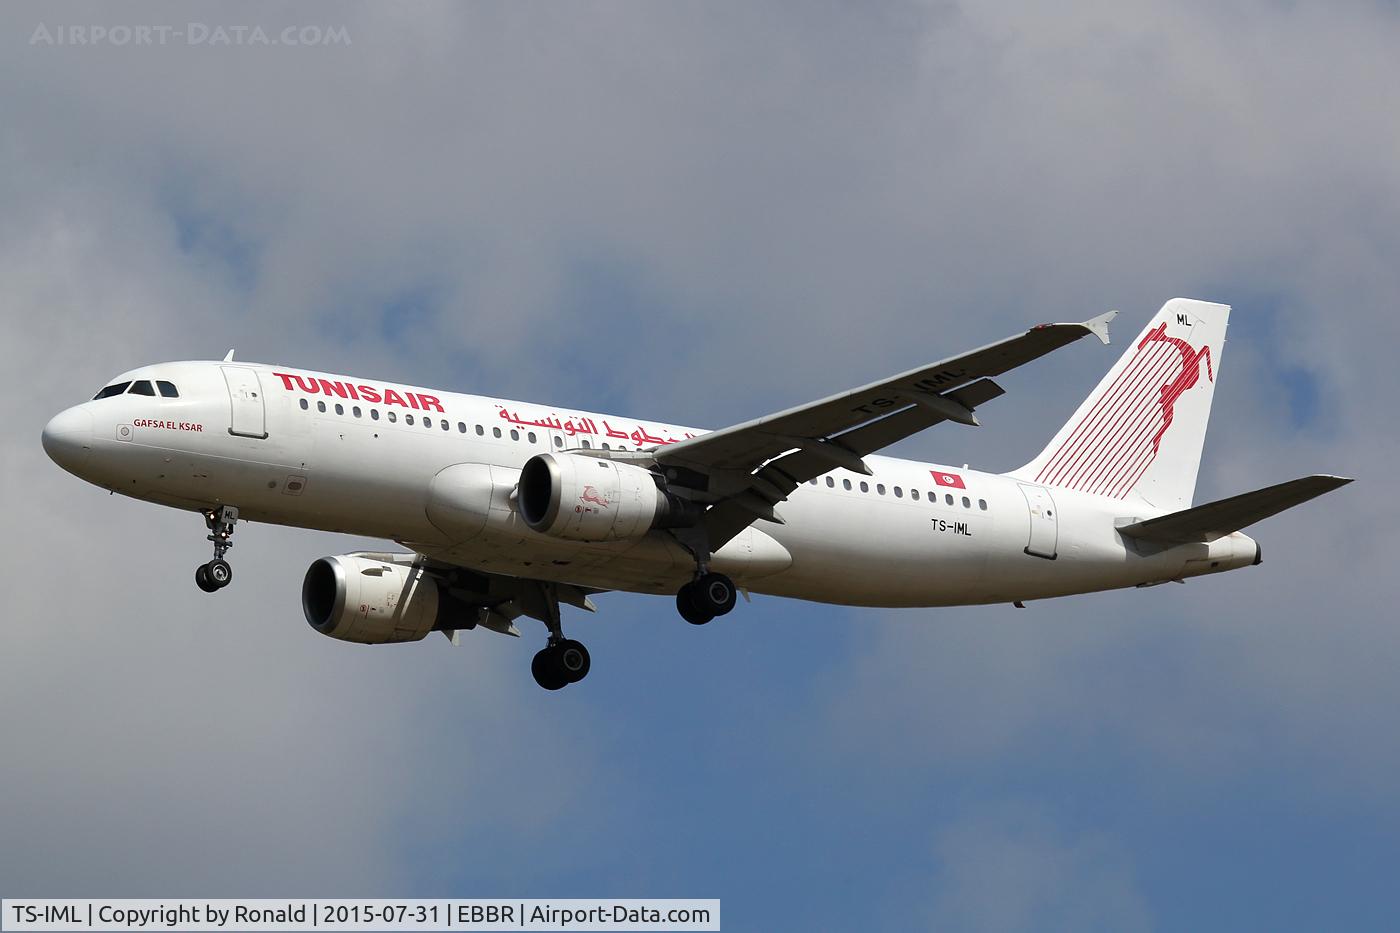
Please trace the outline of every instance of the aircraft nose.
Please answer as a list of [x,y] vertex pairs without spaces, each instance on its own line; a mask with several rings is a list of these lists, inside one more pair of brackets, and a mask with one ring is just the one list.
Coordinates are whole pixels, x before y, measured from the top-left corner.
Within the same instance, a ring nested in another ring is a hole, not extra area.
[[75,406],[59,413],[50,420],[42,431],[42,444],[49,457],[62,468],[76,474],[90,456],[92,448],[93,422],[91,412],[82,406]]

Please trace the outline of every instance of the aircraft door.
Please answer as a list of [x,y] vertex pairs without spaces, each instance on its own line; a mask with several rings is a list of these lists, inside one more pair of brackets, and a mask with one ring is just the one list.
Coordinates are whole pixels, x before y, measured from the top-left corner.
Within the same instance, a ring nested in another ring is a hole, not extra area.
[[1020,484],[1020,488],[1027,501],[1030,522],[1028,542],[1024,550],[1027,554],[1054,560],[1056,556],[1058,532],[1058,520],[1055,514],[1056,508],[1048,489],[1040,486]]
[[231,406],[231,420],[229,433],[238,436],[266,439],[264,398],[256,371],[246,367],[222,366],[222,370],[228,388]]

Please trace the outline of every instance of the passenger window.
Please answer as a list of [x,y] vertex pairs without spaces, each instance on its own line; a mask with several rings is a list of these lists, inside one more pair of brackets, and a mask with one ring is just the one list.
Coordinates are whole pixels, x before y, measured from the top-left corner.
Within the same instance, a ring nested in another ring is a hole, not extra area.
[[478,424],[475,427],[475,433],[479,436],[484,436],[484,429],[482,425]]
[[465,423],[459,422],[458,427],[459,433],[466,434],[467,430]]
[[582,445],[584,449],[591,449],[591,442],[587,439],[582,440]]
[[492,431],[494,438],[500,439],[502,436],[502,430],[498,427],[493,427]]
[[950,494],[946,494],[945,499],[946,505],[951,506],[954,504],[954,497]]
[[142,380],[133,382],[129,390],[130,394],[146,396],[154,396],[155,392],[154,388],[149,380]]
[[860,491],[863,493],[869,493],[869,484],[865,481],[861,481],[859,485]]
[[303,397],[300,401],[300,406],[302,410],[309,410],[309,405],[308,400]]
[[834,478],[830,476],[826,476],[826,484],[828,488],[834,488],[835,485]]
[[814,486],[818,486],[818,482],[815,478],[808,481],[810,485]]
[[843,486],[846,491],[852,491],[852,484],[851,480],[847,479],[843,479]]
[[511,441],[519,441],[519,433],[517,429],[511,429],[510,431]]
[[979,510],[986,511],[988,507],[985,499],[978,499]]
[[896,486],[892,488],[896,498],[903,498],[903,493],[902,489],[900,486]]
[[353,406],[352,411],[353,417],[357,418],[361,418],[361,410],[359,406]]
[[318,400],[317,404],[318,412],[325,413],[327,409],[324,401]]
[[910,492],[911,497],[914,501],[918,501],[920,498],[920,494],[919,490],[915,489],[911,489]]
[[344,409],[342,404],[336,402],[335,407],[335,413],[339,416],[344,415]]
[[885,495],[886,491],[884,484],[877,484],[876,487],[877,493],[880,495]]
[[396,423],[397,419],[397,413],[391,410],[386,412],[386,417],[389,423]]
[[119,395],[125,393],[131,383],[129,381],[115,384],[105,387],[94,396],[94,400],[102,399]]
[[[433,427],[433,420],[429,417],[425,416],[422,423],[425,429],[431,430]],[[445,430],[447,426],[445,421],[442,424],[443,429]]]
[[971,506],[970,499],[967,497],[962,497],[961,503],[964,508],[970,508]]
[[177,389],[174,384],[168,381],[158,380],[156,383],[160,396],[167,398],[178,398],[179,394]]
[[563,441],[561,437],[555,436],[554,439],[554,443],[555,447],[563,447]]
[[411,425],[415,424],[415,420],[413,414],[405,414],[405,422],[407,425]]
[[531,444],[535,444],[537,441],[536,433],[530,431],[527,435],[528,442]]
[[610,444],[606,442],[605,441],[602,445],[602,449],[606,450],[610,450]]
[[370,409],[370,416],[372,420],[379,420],[380,414],[377,409]]
[[446,432],[450,430],[450,426],[448,421],[444,419],[440,421],[440,429]]

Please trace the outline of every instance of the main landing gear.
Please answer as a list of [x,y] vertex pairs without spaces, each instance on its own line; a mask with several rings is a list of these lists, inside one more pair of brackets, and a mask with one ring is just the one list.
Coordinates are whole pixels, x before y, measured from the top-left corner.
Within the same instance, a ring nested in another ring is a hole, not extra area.
[[204,514],[207,526],[210,530],[209,541],[213,542],[214,552],[214,559],[198,567],[195,572],[195,580],[198,587],[206,593],[212,593],[228,585],[232,579],[232,567],[224,558],[225,553],[232,547],[231,537],[238,518],[238,509],[231,506],[221,506],[213,510],[207,510]]
[[694,579],[681,587],[676,596],[676,604],[681,617],[693,625],[704,625],[719,616],[727,614],[734,608],[737,598],[737,590],[732,580],[724,574],[710,571],[708,565],[711,554],[708,530],[703,522],[694,526],[672,530],[672,535],[694,557],[696,566]]
[[588,674],[591,664],[589,653],[583,644],[563,636],[560,618],[558,592],[553,584],[543,582],[535,584],[527,596],[527,601],[538,611],[530,613],[542,619],[549,630],[547,645],[534,656],[530,669],[537,683],[546,690],[555,691],[582,680]]
[[688,622],[694,625],[703,625],[715,618],[726,614],[734,608],[737,598],[737,590],[731,579],[724,574],[713,572],[697,573],[696,579],[682,586],[677,594],[676,601],[679,613]]

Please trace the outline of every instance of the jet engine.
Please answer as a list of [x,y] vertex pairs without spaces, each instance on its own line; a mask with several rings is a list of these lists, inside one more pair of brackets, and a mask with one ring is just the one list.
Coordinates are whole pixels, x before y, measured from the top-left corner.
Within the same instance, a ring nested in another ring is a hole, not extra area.
[[701,512],[698,506],[667,491],[660,477],[640,467],[603,458],[551,453],[533,456],[522,468],[516,500],[521,517],[532,530],[563,539],[593,542],[636,539],[655,528],[682,527],[696,523]]
[[[437,579],[420,568],[361,554],[320,558],[311,564],[303,581],[302,604],[306,619],[318,632],[338,639],[365,644],[377,644],[420,640],[436,628],[471,628],[474,623],[466,607],[444,592]],[[456,617],[461,616],[455,625],[444,624]]]

